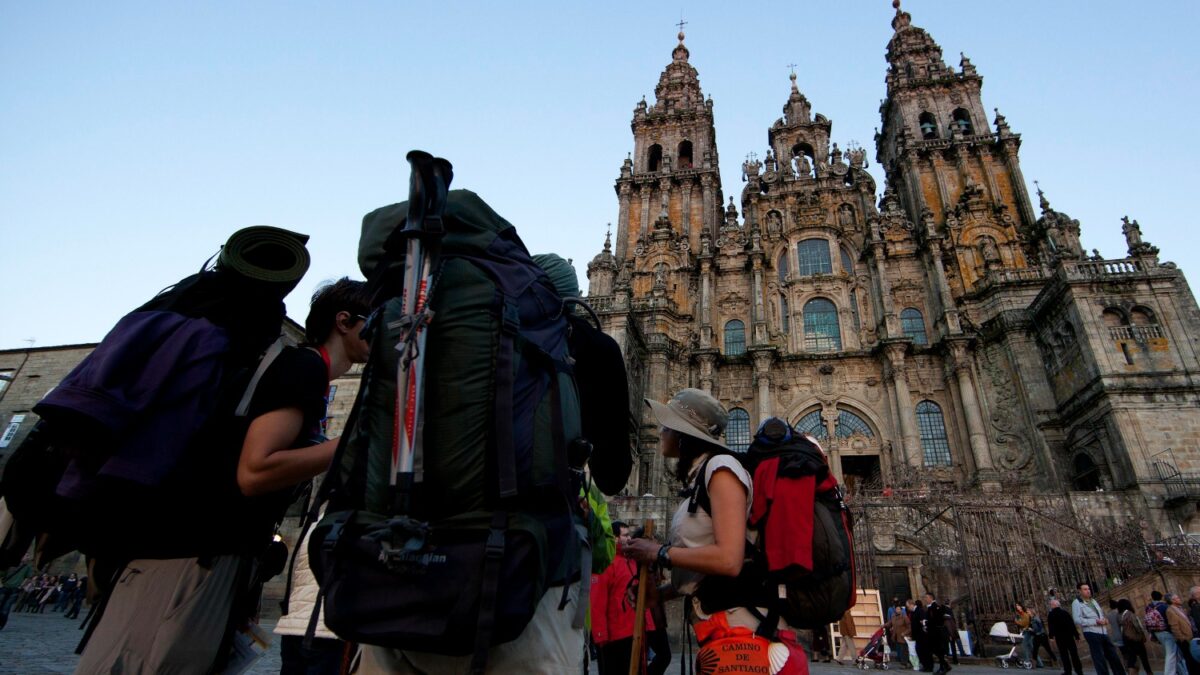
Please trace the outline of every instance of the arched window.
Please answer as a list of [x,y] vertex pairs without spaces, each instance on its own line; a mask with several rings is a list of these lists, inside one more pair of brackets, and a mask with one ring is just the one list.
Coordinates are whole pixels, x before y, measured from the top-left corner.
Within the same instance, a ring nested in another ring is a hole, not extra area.
[[958,108],[953,111],[952,116],[953,123],[963,135],[973,135],[973,126],[968,111],[962,108]]
[[824,440],[828,438],[827,430],[822,419],[820,410],[816,410],[801,418],[794,426],[796,432],[808,434],[819,440]]
[[840,260],[843,272],[851,276],[855,276],[855,269],[852,257],[849,252],[845,247],[841,247],[840,252]]
[[874,437],[873,432],[867,422],[854,413],[846,410],[839,410],[835,428],[837,437],[842,438],[846,438],[856,433],[860,433],[868,437]]
[[785,251],[781,252],[777,260],[777,266],[778,276],[780,283],[785,282],[788,272],[788,257],[786,249]]
[[914,308],[906,308],[901,313],[901,318],[902,328],[904,335],[912,340],[915,345],[924,345],[928,344],[924,320],[921,312]]
[[647,169],[648,172],[657,172],[661,168],[663,153],[662,146],[658,144],[655,144],[650,147],[648,156]]
[[781,331],[785,334],[790,333],[790,307],[786,296],[781,296],[780,301],[781,323]]
[[1107,308],[1102,313],[1102,320],[1107,327],[1114,327],[1126,325],[1126,319],[1120,311],[1114,308]]
[[1130,312],[1130,321],[1131,325],[1151,325],[1156,323],[1153,313],[1147,308],[1139,306],[1133,308]]
[[929,140],[938,138],[938,131],[936,121],[934,115],[928,112],[922,112],[919,117],[919,126],[923,139]]
[[950,450],[942,413],[940,406],[933,401],[923,400],[916,405],[916,412],[925,466],[951,466]]
[[842,347],[837,309],[833,302],[824,298],[814,298],[806,303],[803,310],[804,324],[805,350],[812,352],[839,351]]
[[691,141],[685,140],[678,145],[677,163],[676,165],[678,169],[690,169],[693,165],[693,147]]
[[735,356],[745,353],[745,331],[743,322],[737,319],[726,322],[724,329],[724,340],[725,354],[729,356]]
[[729,411],[728,421],[725,432],[726,444],[736,452],[744,452],[747,448],[751,441],[749,414],[744,409],[734,408]]
[[861,330],[861,322],[857,297],[857,291],[852,288],[849,295],[851,313],[855,331]]
[[832,267],[828,240],[822,239],[809,239],[801,241],[797,246],[798,264],[797,276],[808,276],[816,274],[832,274]]
[[1073,459],[1073,472],[1072,485],[1075,490],[1082,491],[1095,491],[1101,486],[1100,477],[1100,469],[1086,452],[1082,452]]

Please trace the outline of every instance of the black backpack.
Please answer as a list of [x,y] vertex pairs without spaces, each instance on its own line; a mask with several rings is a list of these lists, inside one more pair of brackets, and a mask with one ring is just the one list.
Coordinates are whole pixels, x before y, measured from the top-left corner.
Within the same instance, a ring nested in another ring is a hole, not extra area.
[[[748,542],[742,572],[737,578],[705,576],[696,593],[706,613],[732,607],[767,608],[768,614],[760,616],[759,635],[773,638],[780,617],[795,629],[818,629],[838,620],[857,602],[853,544],[852,519],[823,451],[812,437],[795,432],[782,420],[772,417],[763,423],[746,453],[732,453],[754,479],[755,503],[748,529],[758,533],[755,543]],[[813,497],[810,504],[789,504],[789,511],[812,514],[810,523],[772,521],[774,504],[761,508],[761,496],[773,492],[776,500],[800,498],[792,488],[799,481],[813,481]],[[704,477],[707,467],[702,467],[691,490],[688,511],[711,508]],[[793,553],[808,547],[811,551],[810,563],[803,565]],[[812,532],[810,541],[798,540],[803,532]],[[774,491],[765,482],[775,480]]]

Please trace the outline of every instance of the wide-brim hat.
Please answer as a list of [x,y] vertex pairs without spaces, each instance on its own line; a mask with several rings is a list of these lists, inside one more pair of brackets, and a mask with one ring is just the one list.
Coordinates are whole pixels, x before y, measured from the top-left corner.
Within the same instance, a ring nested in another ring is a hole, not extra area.
[[706,392],[698,389],[688,388],[680,391],[666,404],[646,398],[645,403],[650,407],[657,421],[662,426],[723,448],[729,449],[721,437],[728,422],[728,414],[718,401]]

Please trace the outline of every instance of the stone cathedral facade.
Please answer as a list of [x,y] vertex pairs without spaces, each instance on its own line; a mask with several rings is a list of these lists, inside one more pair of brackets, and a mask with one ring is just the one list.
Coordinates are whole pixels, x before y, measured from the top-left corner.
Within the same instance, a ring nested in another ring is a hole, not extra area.
[[638,102],[632,116],[633,147],[616,180],[617,228],[588,266],[589,300],[625,352],[635,396],[640,452],[629,494],[666,496],[678,489],[657,451],[657,429],[639,397],[663,400],[689,385],[709,391],[732,412],[727,441],[744,447],[760,419],[776,415],[821,439],[834,468],[852,493],[917,483],[957,490],[1076,495],[1080,509],[1144,520],[1150,538],[1197,527],[1191,490],[1181,500],[1168,485],[1200,471],[1200,312],[1182,274],[1143,238],[1138,222],[1124,219],[1128,257],[1104,260],[1080,247],[1080,223],[1052,207],[1044,194],[1029,195],[1019,158],[1021,139],[1001,115],[984,108],[981,76],[965,56],[956,68],[946,65],[939,45],[898,8],[887,48],[886,89],[874,156],[887,178],[881,189],[866,171],[867,150],[833,143],[833,122],[812,107],[793,79],[780,118],[769,125],[766,155],[745,162],[741,194],[726,196],[718,170],[714,102],[704,95],[682,34],[655,89],[655,100]]

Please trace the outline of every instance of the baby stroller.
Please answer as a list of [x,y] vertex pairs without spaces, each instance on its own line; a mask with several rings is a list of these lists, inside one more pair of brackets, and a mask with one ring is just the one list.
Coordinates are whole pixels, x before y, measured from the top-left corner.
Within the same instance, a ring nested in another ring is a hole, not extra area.
[[884,628],[880,627],[869,639],[867,643],[860,651],[855,660],[855,665],[864,670],[875,668],[886,670],[890,668],[890,656]]
[[1007,669],[1014,665],[1019,668],[1032,669],[1033,665],[1030,661],[1024,659],[1022,651],[1022,635],[1010,633],[1006,622],[998,621],[989,629],[989,636],[993,644],[997,644],[1010,646],[1009,653],[996,656],[996,666]]

